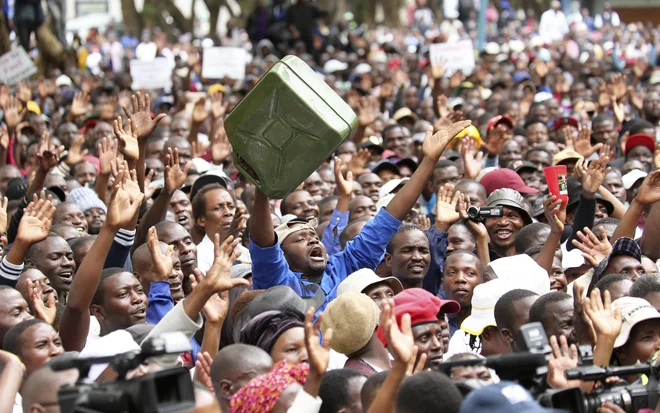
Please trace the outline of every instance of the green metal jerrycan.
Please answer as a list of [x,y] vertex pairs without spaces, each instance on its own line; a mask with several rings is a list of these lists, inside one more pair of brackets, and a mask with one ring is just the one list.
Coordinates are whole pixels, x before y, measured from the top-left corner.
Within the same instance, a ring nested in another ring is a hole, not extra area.
[[225,128],[234,151],[234,165],[245,177],[270,198],[281,199],[302,182],[350,135],[357,125],[357,117],[350,107],[305,63],[297,57],[289,55],[283,58],[271,68],[233,110],[225,121]]

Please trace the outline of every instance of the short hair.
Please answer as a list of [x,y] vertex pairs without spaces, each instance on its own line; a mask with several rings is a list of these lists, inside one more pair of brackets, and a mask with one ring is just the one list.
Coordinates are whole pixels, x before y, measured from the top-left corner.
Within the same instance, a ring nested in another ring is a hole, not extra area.
[[352,221],[348,223],[348,224],[340,234],[340,244],[343,249],[349,241],[348,237],[349,237],[351,232],[349,229],[356,225],[360,223],[366,223],[374,218],[370,215],[366,215]]
[[349,383],[351,379],[365,377],[361,372],[347,368],[327,372],[324,376],[321,382],[318,396],[322,399],[322,404],[319,413],[335,413],[344,408],[349,407]]
[[596,284],[594,288],[600,289],[601,297],[604,297],[604,291],[609,289],[615,283],[627,280],[630,280],[630,276],[625,274],[610,274],[601,278]]
[[112,277],[124,272],[128,272],[124,268],[114,267],[112,268],[108,268],[103,270],[96,290],[92,299],[91,305],[103,305],[103,300],[105,292],[105,285],[107,280]]
[[484,186],[477,181],[476,180],[466,179],[462,179],[455,185],[455,189],[454,192],[459,191],[463,188],[464,188],[475,185],[478,189],[478,192],[482,194],[485,200],[487,197],[487,192]]
[[70,171],[71,176],[74,180],[75,179],[76,169],[85,163],[88,163],[93,166],[93,164],[89,161],[85,159],[84,159],[80,161],[71,166]]
[[71,249],[74,254],[81,248],[83,248],[86,244],[91,242],[92,243],[96,240],[96,236],[89,235],[87,236],[73,238],[67,241]]
[[646,298],[650,294],[660,292],[660,274],[645,274],[636,279],[633,283],[629,292],[629,296],[634,297],[642,298]]
[[615,120],[612,116],[603,113],[598,115],[593,118],[592,123],[592,127],[594,127],[597,125],[603,124],[607,122],[615,122]]
[[449,167],[457,167],[456,163],[450,160],[446,159],[440,159],[436,164],[434,170],[443,169]]
[[399,227],[399,228],[397,232],[392,236],[386,248],[386,252],[390,254],[392,254],[393,250],[393,243],[395,238],[401,233],[413,231],[420,231],[422,230],[418,227],[414,225],[408,224],[404,224]]
[[23,346],[22,341],[22,337],[24,332],[33,326],[43,323],[49,325],[44,321],[36,318],[23,321],[15,325],[8,329],[3,339],[2,346],[3,350],[7,351],[20,357],[21,355],[21,350]]
[[60,238],[66,242],[66,240],[65,240],[57,234],[50,232],[47,238],[43,240],[31,245],[26,255],[26,260],[30,259],[35,260],[39,254],[39,250],[42,244],[48,240],[49,238],[53,238],[55,237]]
[[629,133],[631,137],[633,134],[641,133],[643,130],[648,129],[654,129],[655,127],[652,123],[646,120],[642,119],[636,119],[632,121],[631,120]]
[[547,307],[548,305],[566,300],[572,300],[572,297],[566,293],[557,291],[554,291],[540,296],[531,307],[529,317],[529,322],[543,322],[547,313]]
[[550,225],[544,223],[538,222],[534,222],[521,228],[516,236],[514,243],[516,254],[521,254],[523,253],[532,246],[535,246],[531,243],[538,233],[545,230],[550,231],[551,229]]
[[360,395],[363,411],[368,411],[376,396],[378,391],[381,387],[386,379],[388,375],[389,371],[385,370],[368,377],[361,390]]
[[409,377],[404,380],[397,393],[396,402],[396,413],[403,413],[434,412],[453,413],[459,413],[463,400],[463,396],[456,386],[448,376],[441,373],[430,371],[424,371]]
[[526,160],[532,152],[542,152],[546,154],[552,159],[554,157],[552,153],[546,149],[540,146],[535,146],[526,151],[524,157]]
[[402,125],[398,124],[399,123],[395,123],[393,124],[387,125],[383,130],[381,134],[382,138],[383,136],[383,141],[385,141],[385,135],[390,131],[395,129],[396,128],[402,128]]
[[605,217],[607,218],[602,218],[595,222],[592,227],[591,230],[593,231],[602,225],[613,225],[618,226],[620,222],[620,220],[616,218],[610,217]]
[[331,195],[326,197],[325,197],[319,201],[318,205],[320,209],[323,205],[324,205],[329,202],[338,200],[340,198],[336,195]]
[[217,183],[211,183],[200,188],[195,195],[192,201],[192,207],[193,219],[197,220],[196,219],[204,215],[206,207],[206,203],[205,194],[213,190],[220,189],[228,192],[236,205],[236,201],[233,195],[224,187]]
[[539,295],[536,293],[528,290],[520,289],[515,289],[506,293],[498,299],[494,309],[494,313],[497,326],[499,329],[506,328],[511,328],[511,321],[513,320],[515,311],[515,303],[526,298]]
[[534,117],[527,120],[524,124],[524,129],[527,129],[529,126],[540,123],[541,124],[547,127],[546,123],[541,120],[538,118]]
[[280,209],[282,217],[283,216],[291,213],[287,202],[292,195],[298,192],[303,191],[305,190],[301,189],[296,189],[285,196],[282,200],[280,204]]

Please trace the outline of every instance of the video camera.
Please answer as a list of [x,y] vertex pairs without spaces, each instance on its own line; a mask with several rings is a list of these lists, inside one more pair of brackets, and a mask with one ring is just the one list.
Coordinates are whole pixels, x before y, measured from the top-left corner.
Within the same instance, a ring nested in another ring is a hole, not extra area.
[[[484,366],[494,370],[502,380],[516,381],[529,390],[542,406],[569,411],[573,413],[596,413],[604,402],[614,403],[626,411],[632,413],[644,408],[655,409],[658,403],[660,391],[660,365],[647,364],[623,367],[607,367],[603,368],[593,365],[593,356],[591,346],[579,346],[580,365],[566,372],[567,379],[600,382],[604,385],[589,393],[584,393],[579,387],[559,390],[548,390],[544,380],[551,350],[547,336],[541,324],[537,322],[524,325],[520,330],[528,352],[441,363],[436,366],[437,370],[449,375],[452,368],[462,366]],[[608,377],[622,377],[645,374],[649,379],[647,384],[630,384],[624,381],[611,385],[604,383]],[[487,384],[479,380],[472,379],[454,382],[464,395]]]
[[478,222],[483,222],[486,218],[495,217],[501,217],[505,214],[502,206],[486,206],[482,207],[474,206],[470,206],[467,211],[468,218],[473,221]]
[[[107,357],[53,360],[51,367],[55,372],[75,368],[80,372],[77,384],[61,387],[58,396],[61,412],[86,413],[169,413],[189,411],[195,404],[194,391],[188,369],[181,367],[173,368],[147,374],[141,377],[130,380],[125,379],[127,373],[141,365],[149,358],[189,351],[192,347],[183,333],[167,333],[143,342],[139,351],[138,350]],[[119,375],[117,381],[108,383],[90,382],[87,378],[92,365],[108,363]]]

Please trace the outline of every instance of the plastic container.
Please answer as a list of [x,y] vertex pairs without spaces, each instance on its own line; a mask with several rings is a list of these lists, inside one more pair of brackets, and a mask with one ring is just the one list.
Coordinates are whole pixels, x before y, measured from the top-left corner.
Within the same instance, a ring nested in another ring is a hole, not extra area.
[[357,117],[350,107],[306,64],[296,56],[286,56],[274,65],[234,109],[225,121],[225,128],[234,151],[234,165],[245,177],[270,198],[282,198],[300,184],[325,160],[333,153],[346,137],[350,136],[357,124]]
[[567,177],[567,169],[566,165],[558,165],[544,168],[544,172],[549,193],[555,196],[563,202],[561,203],[567,204],[568,200]]

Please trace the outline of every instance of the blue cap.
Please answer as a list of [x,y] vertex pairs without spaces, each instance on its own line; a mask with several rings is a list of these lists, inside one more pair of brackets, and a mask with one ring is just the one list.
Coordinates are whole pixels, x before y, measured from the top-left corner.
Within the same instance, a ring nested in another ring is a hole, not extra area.
[[464,401],[460,410],[461,413],[508,413],[512,412],[521,413],[553,412],[557,410],[544,408],[536,401],[532,397],[524,388],[513,382],[503,381],[499,383],[491,385],[472,391]]

